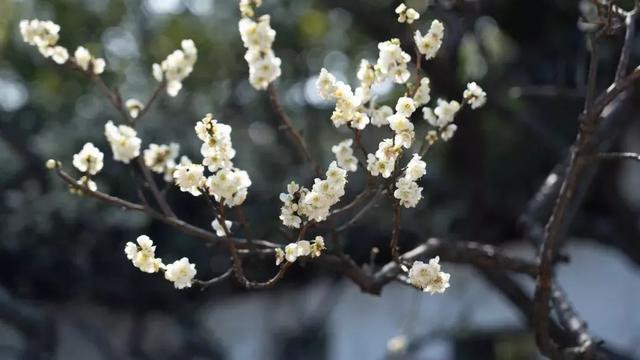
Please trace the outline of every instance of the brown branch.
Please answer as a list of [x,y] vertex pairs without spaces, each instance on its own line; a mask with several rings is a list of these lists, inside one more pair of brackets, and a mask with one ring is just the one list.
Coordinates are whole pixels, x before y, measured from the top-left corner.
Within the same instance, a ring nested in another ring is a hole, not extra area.
[[249,244],[249,246],[254,247],[253,241],[254,237],[253,232],[249,223],[245,216],[243,211],[241,205],[237,205],[235,208],[236,215],[240,224],[240,228],[244,231],[244,234],[246,239]]
[[208,203],[213,208],[214,214],[225,234],[223,237],[226,243],[232,259],[232,268],[236,278],[241,285],[248,289],[263,289],[272,287],[281,279],[292,264],[287,262],[280,267],[278,272],[273,277],[266,281],[262,282],[257,282],[249,280],[246,276],[244,272],[242,259],[235,242],[225,222],[224,209],[224,205],[219,202],[217,207],[211,198],[205,193],[205,197]]
[[592,150],[593,137],[599,123],[599,113],[594,116],[594,101],[598,63],[598,42],[597,35],[590,33],[591,57],[589,69],[587,92],[583,114],[577,138],[572,153],[568,168],[550,217],[544,229],[544,236],[540,251],[540,262],[534,297],[534,328],[536,342],[542,354],[554,359],[562,359],[562,354],[558,346],[550,337],[549,330],[550,299],[552,284],[553,268],[556,246],[566,219],[578,178],[580,178],[588,161],[584,154]]
[[298,148],[304,158],[311,166],[317,177],[321,177],[321,171],[317,164],[311,155],[308,146],[301,133],[295,128],[293,126],[289,117],[283,107],[279,99],[275,85],[271,84],[268,87],[268,91],[271,103],[280,120],[283,128],[288,134],[292,141]]
[[597,38],[591,34],[591,59],[589,73],[589,81],[584,113],[581,117],[578,135],[573,147],[568,167],[550,217],[545,227],[543,240],[540,251],[540,263],[534,298],[534,325],[537,343],[542,353],[554,359],[561,359],[563,355],[559,348],[551,339],[549,335],[549,318],[554,259],[561,236],[573,216],[570,212],[578,181],[588,170],[596,144],[595,134],[599,126],[602,112],[617,96],[632,86],[640,75],[640,70],[636,69],[622,80],[612,85],[594,101],[590,94],[594,92],[598,61]]
[[[431,238],[423,244],[403,254],[400,258],[402,262],[411,262],[418,259],[426,258],[438,255],[445,261],[460,263],[472,264],[484,268],[503,270],[526,274],[533,277],[536,276],[538,270],[536,263],[504,254],[501,250],[493,246],[470,241],[460,241],[444,240],[436,238]],[[373,275],[373,280],[372,289],[379,291],[385,284],[394,280],[402,271],[401,267],[398,262],[394,260],[388,263]]]
[[212,278],[208,280],[204,280],[194,279],[193,283],[200,286],[203,291],[205,289],[212,285],[216,284],[223,281],[233,274],[233,268],[230,268],[222,274],[216,277]]
[[335,230],[337,234],[346,230],[354,224],[371,209],[376,202],[378,197],[382,192],[380,188],[374,192],[374,193],[370,200],[354,215],[347,222],[343,224]]
[[166,88],[166,81],[163,80],[156,88],[147,102],[141,110],[135,120],[138,121],[147,113],[152,106],[155,101],[158,97],[161,92]]
[[149,169],[144,162],[142,156],[138,156],[135,160],[138,167],[145,179],[145,185],[150,189],[153,196],[156,202],[164,214],[170,217],[176,218],[176,216],[171,207],[168,203],[164,195],[160,191]]
[[399,202],[394,202],[393,219],[392,237],[390,242],[390,246],[393,260],[397,263],[401,265],[401,259],[399,251],[399,244],[398,246],[400,234],[401,214],[401,210]]

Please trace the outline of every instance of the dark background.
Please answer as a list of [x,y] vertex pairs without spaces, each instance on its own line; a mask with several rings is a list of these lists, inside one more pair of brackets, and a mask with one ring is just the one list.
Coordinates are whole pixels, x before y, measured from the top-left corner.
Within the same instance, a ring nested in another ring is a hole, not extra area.
[[[279,194],[290,180],[310,183],[309,170],[276,127],[278,121],[265,93],[251,89],[237,26],[239,16],[236,1],[22,1],[0,0],[0,249],[0,318],[22,331],[36,345],[50,306],[82,301],[132,313],[164,312],[189,319],[189,308],[203,302],[246,293],[231,280],[203,292],[198,290],[176,291],[161,276],[149,276],[134,269],[123,254],[124,243],[147,233],[167,257],[187,256],[198,265],[199,277],[206,278],[227,270],[227,254],[138,214],[126,213],[93,200],[74,197],[60,181],[43,167],[47,158],[59,159],[70,171],[72,155],[90,140],[105,152],[105,168],[97,178],[100,190],[129,199],[136,199],[128,168],[113,161],[103,134],[103,123],[118,116],[94,85],[81,76],[47,60],[21,40],[17,23],[23,18],[51,19],[62,26],[60,44],[72,50],[80,44],[107,60],[106,83],[117,86],[125,98],[147,99],[155,85],[150,69],[187,38],[195,40],[199,59],[177,98],[162,96],[138,128],[144,143],[179,141],[182,153],[198,159],[200,143],[192,128],[208,111],[233,127],[232,138],[238,153],[234,163],[249,172],[253,183],[244,207],[257,237],[284,243],[278,228]],[[426,21],[436,17],[445,23],[445,42],[437,58],[425,65],[433,87],[432,97],[459,98],[467,81],[477,81],[490,96],[487,105],[476,113],[465,110],[458,117],[459,130],[452,141],[438,146],[427,160],[428,173],[422,184],[425,198],[416,209],[403,212],[403,249],[427,236],[451,237],[500,245],[523,237],[520,215],[555,164],[563,159],[576,134],[578,113],[582,110],[588,56],[584,36],[577,27],[581,4],[570,0],[511,1],[439,1],[425,11],[426,1],[408,1],[423,14],[419,25],[424,30]],[[329,121],[331,105],[318,102],[313,78],[322,66],[353,82],[360,58],[376,59],[378,42],[397,36],[407,45],[412,38],[407,28],[394,20],[395,1],[267,0],[257,13],[269,13],[277,35],[273,50],[284,61],[278,89],[295,125],[302,130],[322,168],[332,160],[330,146],[351,135],[344,129],[336,130]],[[637,194],[620,185],[629,182],[617,161],[602,165],[569,233],[620,249],[637,266],[640,260]],[[391,207],[385,202],[342,237],[345,250],[359,262],[366,262],[372,245],[384,249],[378,259],[381,264],[390,259],[386,249],[391,226]],[[203,201],[172,189],[167,194],[177,213],[186,220],[207,228],[212,218]],[[618,33],[603,41],[599,89],[611,82],[622,38]],[[336,279],[338,275],[310,266],[294,268],[273,291],[278,292],[320,278]],[[637,139],[636,115],[638,99],[632,99],[624,114],[628,123],[613,143],[614,150]],[[271,257],[249,264],[250,275],[273,271]],[[366,181],[361,172],[349,179],[350,197],[359,191]],[[363,139],[371,149],[380,137],[373,131]],[[638,46],[634,46],[630,65],[638,64]]]

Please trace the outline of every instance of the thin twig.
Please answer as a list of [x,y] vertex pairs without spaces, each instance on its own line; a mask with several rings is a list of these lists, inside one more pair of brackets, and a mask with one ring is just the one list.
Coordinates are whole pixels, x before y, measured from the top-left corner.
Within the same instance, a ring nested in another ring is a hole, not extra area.
[[149,169],[144,162],[141,156],[137,156],[136,161],[138,167],[142,173],[145,179],[145,183],[151,191],[153,196],[157,203],[160,208],[164,214],[170,217],[177,217],[171,208],[171,207],[164,196],[158,188],[154,178]]
[[273,84],[269,84],[268,91],[272,105],[279,118],[284,130],[286,130],[292,140],[298,148],[304,158],[311,166],[317,177],[321,177],[321,171],[310,152],[308,146],[301,133],[295,128],[293,126],[289,117],[285,111],[279,99],[276,88]]
[[152,106],[155,101],[158,97],[161,92],[166,88],[166,81],[162,81],[156,88],[147,102],[141,110],[135,120],[138,121],[147,113]]
[[398,243],[399,243],[400,230],[401,216],[400,205],[398,202],[394,202],[393,217],[393,223],[392,236],[390,244],[391,251],[393,260],[397,263],[401,265],[401,262]]
[[350,219],[335,230],[338,233],[342,232],[350,227],[369,211],[373,205],[375,205],[378,196],[382,193],[382,189],[377,189],[369,201]]
[[210,286],[218,283],[221,282],[226,279],[233,274],[233,268],[230,268],[222,274],[216,277],[212,278],[208,280],[204,280],[194,279],[193,283],[200,286],[203,290]]

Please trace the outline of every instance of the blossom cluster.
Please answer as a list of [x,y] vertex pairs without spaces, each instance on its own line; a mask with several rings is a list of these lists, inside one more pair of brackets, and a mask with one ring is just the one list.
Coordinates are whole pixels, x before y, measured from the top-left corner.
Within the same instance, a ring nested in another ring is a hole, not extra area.
[[441,266],[439,263],[439,257],[431,258],[427,264],[421,261],[414,261],[409,271],[408,277],[411,284],[420,289],[431,294],[442,293],[449,287],[450,274],[441,271]]
[[[219,202],[229,207],[233,207],[242,204],[246,198],[251,181],[246,171],[235,168],[232,161],[235,153],[231,140],[231,126],[220,123],[209,113],[201,121],[197,122],[195,129],[196,134],[203,142],[201,149],[203,160],[202,164],[197,164],[186,161],[176,166],[173,175],[175,182],[183,192],[188,192],[195,196],[200,196],[204,189]],[[205,177],[205,165],[212,175]]]
[[419,154],[414,154],[406,167],[404,175],[397,180],[396,185],[396,189],[393,194],[395,198],[399,200],[399,204],[407,208],[411,208],[415,207],[422,197],[421,192],[423,187],[419,187],[417,181],[426,174],[426,163],[421,158]]
[[419,52],[424,55],[427,60],[431,59],[435,57],[442,44],[444,36],[444,26],[439,20],[434,20],[431,25],[427,33],[423,36],[420,31],[421,30],[416,30],[414,34],[414,40],[416,45]]
[[105,125],[105,131],[104,133],[112,149],[114,160],[129,164],[129,162],[140,154],[141,140],[137,135],[137,132],[132,127],[125,125],[120,125],[118,126],[114,125],[113,121],[108,121]]
[[290,227],[299,228],[304,217],[308,220],[317,222],[325,220],[328,216],[330,211],[330,207],[337,203],[345,193],[346,177],[347,171],[339,167],[336,161],[333,161],[325,173],[326,179],[322,180],[318,178],[314,179],[314,184],[310,190],[295,183],[291,182],[287,187],[287,193],[280,193],[280,199],[283,203],[280,218],[284,225]]
[[[28,20],[21,20],[19,25],[21,34],[24,41],[30,45],[36,46],[41,54],[46,58],[50,58],[58,64],[64,64],[70,59],[69,52],[65,47],[57,45],[59,38],[60,26],[51,21],[45,21],[36,19]],[[94,57],[86,48],[79,46],[74,53],[73,59],[76,65],[84,71],[90,71],[94,74],[100,74],[104,71],[106,63],[104,59]]]
[[348,171],[355,172],[358,164],[357,159],[354,155],[354,152],[352,147],[353,141],[352,139],[347,139],[342,141],[336,145],[332,146],[331,151],[335,154],[338,166],[343,169]]
[[[84,186],[93,191],[97,191],[97,184],[90,177],[100,172],[104,165],[103,158],[104,160],[104,154],[92,143],[88,141],[79,152],[73,155],[72,165],[81,172],[84,174],[77,182],[79,184]],[[72,188],[71,187],[71,192],[78,195],[82,194],[82,191]],[[52,167],[56,167],[55,163]]]
[[300,257],[309,257],[314,258],[321,255],[322,251],[326,249],[324,239],[322,236],[316,236],[313,241],[304,240],[300,240],[294,243],[290,243],[284,247],[284,251],[280,248],[275,248],[276,265],[279,265],[285,261],[292,263],[296,261]]
[[189,263],[188,258],[184,257],[170,264],[164,264],[161,258],[157,258],[155,254],[156,247],[151,239],[146,235],[141,235],[136,239],[136,243],[128,242],[125,246],[124,251],[127,257],[133,264],[137,268],[146,273],[155,273],[163,270],[165,278],[173,283],[175,288],[180,289],[191,287],[195,276],[197,272],[194,264]]
[[241,0],[240,5],[242,17],[238,24],[240,33],[244,46],[247,50],[244,57],[249,66],[249,80],[252,86],[258,90],[263,90],[267,88],[269,84],[278,78],[281,74],[281,59],[276,56],[272,49],[272,45],[275,39],[276,33],[270,26],[270,16],[266,15],[260,16],[256,21],[253,19],[254,13],[253,5],[260,6],[261,1],[251,0]]
[[89,50],[81,46],[79,46],[74,53],[74,58],[75,62],[82,70],[87,71],[91,71],[92,73],[97,75],[103,73],[106,65],[105,60],[101,58],[97,58],[92,55]]
[[166,81],[166,86],[167,94],[173,97],[177,96],[182,87],[182,82],[193,70],[197,57],[197,49],[194,42],[190,39],[181,40],[181,48],[174,51],[165,58],[160,64],[156,63],[152,64],[152,73],[155,79],[159,82]]
[[363,97],[366,92],[362,87],[358,88],[355,93],[350,86],[341,81],[337,81],[334,75],[329,72],[324,68],[322,68],[318,77],[316,84],[319,94],[324,99],[332,99],[336,101],[335,109],[331,117],[331,120],[336,128],[348,124],[353,128],[363,130],[370,121],[362,106],[363,101]]
[[36,46],[41,54],[47,58],[51,57],[53,61],[59,64],[64,64],[68,59],[69,55],[67,49],[61,46],[56,45],[59,37],[60,26],[51,21],[44,21],[37,19],[33,19],[31,20],[22,20],[19,25],[21,34],[24,41],[30,45]]
[[396,7],[395,12],[398,16],[398,22],[403,23],[412,24],[416,20],[420,18],[420,15],[415,9],[407,7],[405,3],[401,3],[400,5]]
[[177,166],[176,161],[180,148],[179,144],[173,142],[169,144],[160,144],[151,143],[148,148],[143,151],[144,164],[153,172],[164,175],[164,180],[170,183],[173,179],[173,172]]

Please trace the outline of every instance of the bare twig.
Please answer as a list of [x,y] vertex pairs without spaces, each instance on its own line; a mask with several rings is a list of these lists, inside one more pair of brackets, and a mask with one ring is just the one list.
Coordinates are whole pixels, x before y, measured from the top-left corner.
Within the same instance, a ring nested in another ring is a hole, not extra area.
[[390,242],[390,246],[393,260],[397,263],[401,265],[401,260],[399,251],[399,247],[398,243],[399,243],[400,232],[401,214],[401,210],[399,202],[394,202],[393,216],[393,220],[392,237]]
[[176,216],[171,207],[168,203],[164,195],[160,191],[149,169],[144,162],[141,156],[136,157],[136,162],[138,167],[142,173],[145,179],[145,183],[151,191],[152,194],[158,205],[164,214],[170,217],[176,218]]
[[295,128],[293,126],[290,119],[280,101],[275,86],[270,83],[268,90],[272,105],[279,118],[284,130],[286,130],[291,139],[298,148],[304,158],[311,166],[317,177],[321,177],[321,171],[317,164],[311,155],[308,146],[301,133]]
[[203,290],[210,286],[218,283],[223,281],[233,274],[233,268],[230,268],[222,274],[216,277],[212,278],[208,280],[204,280],[194,279],[193,283],[200,286]]
[[375,191],[373,195],[367,203],[354,215],[347,222],[343,224],[335,230],[338,233],[343,232],[354,224],[363,216],[374,206],[377,201],[378,196],[382,193],[382,189],[380,188]]
[[166,81],[162,81],[156,88],[147,102],[141,110],[135,120],[138,121],[148,112],[159,95],[166,87]]
[[587,97],[585,103],[585,110],[581,117],[579,132],[573,148],[568,167],[555,204],[544,231],[544,238],[540,252],[540,263],[534,299],[534,325],[536,336],[536,341],[542,353],[554,359],[563,357],[562,353],[556,344],[554,344],[549,335],[549,324],[550,300],[552,285],[553,265],[558,243],[564,228],[572,216],[568,216],[578,180],[588,168],[595,146],[595,134],[600,122],[601,114],[605,107],[620,94],[633,85],[640,76],[640,70],[636,69],[620,81],[611,86],[595,100],[590,94],[594,92],[598,61],[596,34],[591,36],[591,57]]

